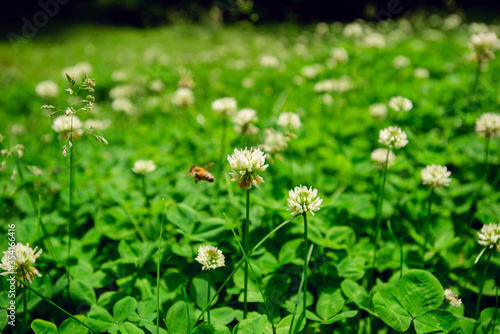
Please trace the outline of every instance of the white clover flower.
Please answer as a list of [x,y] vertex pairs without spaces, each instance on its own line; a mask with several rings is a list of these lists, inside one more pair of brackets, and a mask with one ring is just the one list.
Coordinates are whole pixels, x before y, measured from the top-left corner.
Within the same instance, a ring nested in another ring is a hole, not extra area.
[[300,117],[297,113],[291,112],[281,112],[279,116],[277,121],[276,124],[281,127],[288,130],[298,130],[302,125],[300,118]]
[[479,119],[476,120],[475,130],[477,134],[481,137],[490,138],[497,138],[500,134],[500,114],[494,113],[486,113],[481,115]]
[[411,63],[410,59],[408,57],[401,55],[399,55],[395,57],[392,62],[392,66],[396,69],[400,69],[409,66]]
[[479,238],[478,243],[481,245],[491,249],[496,248],[500,253],[500,223],[498,224],[491,223],[487,225],[483,225],[481,231],[477,233]]
[[313,89],[317,93],[322,93],[329,92],[327,93],[336,92],[342,93],[350,90],[353,88],[353,84],[351,80],[348,76],[343,76],[338,79],[333,79],[320,81],[315,84]]
[[470,41],[470,46],[474,52],[474,59],[480,62],[484,62],[495,58],[493,51],[499,48],[500,45],[497,36],[494,32],[483,32],[476,34],[472,35]]
[[249,108],[244,108],[239,111],[233,118],[233,122],[237,125],[234,126],[236,132],[240,133],[247,136],[255,134],[259,131],[257,127],[252,123],[257,122],[258,119],[256,110]]
[[65,116],[67,115],[63,115],[58,117],[53,120],[52,129],[57,132],[63,137],[67,137],[71,134],[71,130],[73,130],[73,137],[77,137],[83,133],[82,128],[83,124],[79,118],[75,115]]
[[444,296],[446,300],[450,305],[454,307],[458,307],[462,305],[462,300],[458,298],[458,296],[453,290],[449,289],[445,289],[444,292]]
[[387,113],[387,106],[383,103],[377,103],[369,106],[369,110],[370,114],[373,118],[379,119],[383,119],[386,117]]
[[318,74],[318,70],[313,66],[306,66],[301,69],[301,75],[309,79],[311,79],[315,78]]
[[[36,261],[37,258],[41,255],[42,251],[41,248],[37,253],[37,246],[33,250],[27,243],[25,247],[21,242],[16,245],[3,252],[4,256],[1,260],[0,268],[4,270],[0,275],[14,275],[21,280],[29,282],[31,284],[35,275],[41,278],[41,275],[37,269],[32,266]],[[21,285],[18,281],[17,285]]]
[[236,100],[232,97],[225,97],[216,100],[212,102],[211,106],[213,110],[219,114],[231,116],[236,112],[237,108],[237,104]]
[[191,89],[186,87],[179,87],[175,92],[172,98],[172,103],[175,105],[182,107],[186,107],[194,104],[194,95]]
[[129,98],[135,95],[139,95],[144,93],[144,91],[142,87],[134,84],[121,84],[123,85],[119,85],[112,88],[109,93],[109,97],[113,100],[123,98]]
[[255,81],[254,79],[250,77],[245,77],[247,78],[242,79],[242,87],[248,89],[249,89],[255,86]]
[[387,157],[388,149],[384,148],[377,148],[372,152],[370,156],[373,161],[377,169],[382,169],[384,168],[386,163],[386,158],[387,160],[387,168],[395,164],[394,163],[396,158],[395,154],[391,151],[389,149],[389,154]]
[[305,186],[300,185],[299,187],[295,187],[294,189],[289,191],[288,206],[287,211],[292,211],[292,215],[303,214],[301,213],[310,212],[314,217],[314,211],[320,210],[320,206],[323,200],[317,196],[317,192],[318,193],[317,189],[313,189],[311,186],[309,189]]
[[329,29],[329,27],[327,23],[323,22],[319,22],[316,26],[316,32],[321,35],[324,35],[328,33]]
[[161,80],[157,79],[150,81],[148,88],[152,91],[155,92],[161,92],[165,89],[165,85],[164,84]]
[[326,105],[332,105],[334,101],[333,97],[330,94],[326,93],[321,95],[321,102]]
[[379,134],[379,143],[388,146],[389,148],[393,148],[398,149],[406,146],[408,142],[406,133],[399,128],[394,126],[389,126],[388,128],[381,130]]
[[402,112],[407,112],[413,108],[413,106],[412,101],[407,98],[399,96],[397,96],[391,98],[388,103],[389,107],[393,109],[393,110],[397,112],[404,111]]
[[220,267],[225,266],[225,258],[221,250],[216,247],[209,245],[203,245],[205,246],[200,246],[198,252],[198,256],[194,259],[202,265],[202,270],[216,269]]
[[358,37],[362,35],[363,33],[363,28],[359,23],[355,22],[347,24],[346,24],[343,30],[343,35],[346,37]]
[[430,77],[430,73],[427,69],[419,67],[417,69],[416,67],[413,73],[413,76],[418,79],[426,79]]
[[446,166],[436,165],[432,164],[425,167],[421,172],[422,179],[424,185],[428,185],[431,188],[440,188],[443,186],[449,186],[451,173],[452,172],[448,171]]
[[105,130],[109,128],[111,126],[112,122],[111,120],[101,120],[93,119],[89,119],[83,122],[83,128],[88,129],[92,127],[93,128],[96,130]]
[[137,160],[134,164],[132,171],[137,174],[144,175],[151,172],[155,171],[157,167],[156,166],[152,160]]
[[58,96],[59,92],[59,88],[56,82],[55,82],[51,80],[46,80],[48,81],[43,81],[37,84],[35,88],[37,95],[44,99],[54,98]]
[[233,169],[230,173],[232,178],[231,181],[237,181],[238,185],[241,189],[245,188],[250,189],[254,186],[258,188],[259,183],[264,182],[263,178],[255,173],[259,171],[265,171],[268,166],[265,162],[266,155],[259,149],[252,148],[249,150],[246,148],[241,150],[235,149],[233,155],[227,157],[231,167]]
[[120,111],[123,112],[128,115],[132,115],[136,112],[136,108],[132,102],[127,98],[118,98],[114,100],[113,100],[111,104],[111,108],[116,111]]
[[70,67],[68,67],[64,68],[61,72],[62,76],[66,79],[66,73],[74,77],[75,78],[80,78],[85,74],[90,74],[93,70],[92,65],[87,62],[80,62],[75,65]]
[[364,43],[365,46],[368,47],[383,48],[386,46],[386,42],[385,38],[382,34],[373,32],[365,36]]
[[270,129],[266,129],[265,134],[265,142],[260,146],[264,151],[268,153],[277,153],[282,151],[288,147],[288,141],[291,139],[282,133],[271,128]]
[[262,55],[260,59],[260,64],[262,67],[275,68],[279,66],[279,61],[275,56],[269,55]]
[[340,47],[334,47],[330,52],[330,59],[334,60],[336,63],[340,63],[344,64],[348,62],[349,59],[347,51],[344,48]]

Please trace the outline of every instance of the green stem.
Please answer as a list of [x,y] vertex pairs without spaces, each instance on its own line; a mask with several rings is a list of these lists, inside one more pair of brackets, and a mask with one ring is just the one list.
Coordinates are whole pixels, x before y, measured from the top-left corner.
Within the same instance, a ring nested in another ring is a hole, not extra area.
[[35,290],[28,284],[21,280],[16,277],[15,276],[16,281],[17,281],[33,292],[38,296],[56,308],[64,313],[83,326],[87,328],[93,332],[94,333],[99,334],[99,333],[81,321],[65,310],[60,307],[49,299]]
[[383,177],[381,182],[379,188],[377,196],[377,203],[376,214],[377,218],[376,223],[376,227],[374,239],[374,253],[372,263],[372,275],[371,279],[370,286],[373,284],[375,276],[375,265],[376,263],[379,237],[381,224],[381,216],[383,204],[383,196],[385,185],[387,173],[388,166],[388,162],[390,151],[388,147],[383,172]]
[[23,290],[23,318],[21,330],[21,334],[22,332],[23,334],[26,327],[27,317],[28,319],[27,312],[27,291],[25,290]]
[[477,191],[474,195],[471,205],[471,208],[469,216],[467,220],[468,222],[468,226],[469,226],[473,223],[474,217],[474,211],[472,210],[479,197],[482,190],[482,189],[487,181],[488,176],[490,168],[489,159],[489,149],[491,137],[487,137],[486,139],[485,148],[485,174],[483,179]]
[[187,320],[188,328],[187,333],[190,334],[191,332],[191,327],[190,316],[189,307],[188,298],[185,286],[183,286],[183,294],[186,305],[187,313]]
[[207,306],[208,304],[207,314],[208,324],[212,323],[211,322],[210,311],[210,297],[211,279],[211,274],[209,270],[207,272]]
[[402,242],[400,242],[394,233],[392,227],[390,220],[387,220],[387,226],[388,230],[394,241],[398,244],[400,251],[400,279],[402,279],[403,275],[403,264],[404,262]]
[[[249,242],[249,225],[250,221],[249,217],[250,213],[250,191],[247,187],[246,194],[246,217],[245,221],[244,244],[244,254],[248,254]],[[244,280],[244,302],[243,319],[246,319],[248,310],[247,307],[248,284],[248,261],[249,260],[245,261]]]
[[[303,271],[302,275],[297,296],[297,300],[294,309],[292,316],[292,317],[289,330],[289,334],[292,334],[292,331],[295,317],[296,313],[300,300],[301,293],[305,283],[305,274]],[[306,257],[306,265],[309,263],[314,245],[312,244],[310,247]],[[306,313],[304,311],[303,314],[304,319],[306,319],[305,317]],[[299,324],[300,322],[300,317],[299,319]]]
[[492,252],[491,249],[488,254],[488,255],[485,267],[484,266],[483,274],[481,278],[479,289],[478,297],[476,305],[476,319],[479,320],[480,310],[480,306],[483,292],[484,284],[489,266]]
[[307,259],[308,245],[308,236],[307,217],[307,213],[303,211],[304,225],[304,261],[303,266],[304,284],[303,305],[303,310],[304,320],[306,315],[307,301],[307,272],[308,268],[307,263],[308,263]]
[[71,115],[71,130],[69,142],[70,142],[69,148],[70,152],[70,179],[69,186],[70,190],[69,195],[69,214],[68,237],[68,242],[67,263],[66,261],[67,267],[67,271],[68,277],[67,281],[68,285],[68,296],[71,298],[69,291],[70,289],[70,279],[71,281],[70,272],[70,265],[69,267],[70,255],[71,243],[72,227],[74,222],[73,211],[73,179],[74,177],[73,170],[73,118]]
[[478,59],[477,63],[475,75],[474,86],[473,84],[472,95],[474,95],[475,97],[479,81],[481,65],[481,61],[479,60]]
[[165,204],[164,204],[161,224],[158,243],[158,253],[157,274],[157,319],[156,326],[157,324],[157,329],[156,333],[158,334],[159,332],[160,309],[160,274],[161,252],[161,245],[162,235],[164,220],[166,214],[165,209]]
[[[255,246],[247,254],[247,259],[254,252],[269,238],[275,233],[298,216],[293,216],[292,218],[282,223],[275,228],[270,232]],[[209,305],[213,302],[225,286],[246,261],[244,257],[236,264],[233,270],[220,287],[212,298]],[[198,317],[196,321],[197,323],[201,319],[203,315],[208,309],[208,304],[202,311]]]
[[422,265],[426,264],[425,263],[424,257],[428,239],[428,232],[431,219],[431,215],[432,211],[431,212],[432,206],[432,197],[434,193],[434,188],[432,188],[430,194],[428,198],[428,215],[424,225],[424,242],[422,246]]
[[214,192],[213,196],[211,196],[209,205],[211,204],[211,200],[218,195],[219,186],[219,182],[222,170],[224,169],[222,164],[225,150],[226,131],[227,123],[227,116],[223,115],[222,120],[222,128],[220,148],[218,165],[217,168],[217,175],[216,173]]
[[492,318],[493,318],[490,323],[492,326],[491,334],[494,334],[496,323],[498,307],[499,302],[498,297],[498,291],[499,287],[497,283],[496,287],[495,302],[495,310]]
[[223,213],[232,231],[236,241],[238,244],[244,255],[245,260],[249,265],[250,270],[251,270],[258,287],[262,297],[264,301],[264,303],[273,331],[274,334],[275,332],[275,328],[267,302],[267,300],[262,290],[258,281],[257,276],[254,271],[249,258],[248,257],[243,247],[237,237],[237,235],[234,229],[231,225],[231,223],[225,213]]

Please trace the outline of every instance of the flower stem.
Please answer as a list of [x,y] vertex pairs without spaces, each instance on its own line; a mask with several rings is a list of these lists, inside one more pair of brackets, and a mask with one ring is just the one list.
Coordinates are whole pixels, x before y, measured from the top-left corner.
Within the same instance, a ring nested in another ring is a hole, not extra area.
[[235,231],[225,213],[223,213],[224,216],[230,227],[232,231],[236,241],[238,244],[244,255],[244,259],[248,262],[250,270],[251,270],[258,287],[262,297],[264,301],[264,303],[273,331],[274,334],[276,332],[275,328],[267,302],[267,300],[265,296],[257,279],[257,276],[254,271],[249,259],[247,255],[244,251],[244,249],[237,237],[237,235]]
[[376,219],[376,227],[374,239],[374,253],[372,263],[372,275],[371,279],[370,286],[373,284],[375,276],[375,267],[377,256],[377,250],[378,250],[377,246],[379,239],[380,230],[381,224],[381,218],[383,202],[383,196],[385,185],[387,173],[388,166],[388,162],[390,151],[390,149],[387,149],[387,153],[384,165],[383,176],[379,188],[377,196]]
[[[296,313],[300,300],[300,296],[305,285],[305,272],[303,272],[302,275],[301,280],[299,284],[299,288],[297,296],[297,301],[294,308],[291,321],[289,330],[289,334],[292,334],[292,331],[295,317]],[[314,245],[313,243],[310,247],[308,253],[306,249],[306,265],[309,263],[312,253]],[[300,318],[299,319],[296,325],[301,323]],[[305,316],[305,312],[304,310],[303,315],[304,319],[306,319]]]
[[165,209],[165,203],[164,205],[163,212],[160,230],[158,244],[158,253],[157,274],[157,319],[156,326],[157,324],[157,329],[156,333],[158,334],[159,332],[160,309],[160,274],[161,252],[161,245],[162,235],[164,220],[166,214]]
[[70,273],[70,267],[69,263],[70,259],[71,239],[72,231],[72,226],[74,222],[73,211],[73,181],[74,176],[73,167],[73,161],[74,157],[73,152],[73,118],[71,115],[71,130],[69,142],[70,142],[69,148],[70,158],[70,165],[69,196],[69,213],[68,236],[68,244],[67,259],[66,263],[67,267],[67,273],[68,295],[71,299],[70,292],[70,282],[71,278]]
[[489,155],[490,137],[486,137],[485,150],[485,174],[483,179],[479,187],[472,200],[470,213],[468,219],[467,218],[468,224],[469,227],[473,222],[474,218],[474,212],[472,209],[475,204],[476,203],[485,184],[487,180],[490,168],[489,159]]
[[23,290],[23,318],[21,330],[21,334],[22,332],[23,334],[26,327],[26,323],[28,318],[27,313],[27,291],[25,290]]
[[492,252],[491,249],[488,254],[488,255],[485,267],[484,266],[483,274],[481,278],[479,289],[478,297],[476,305],[476,314],[475,318],[479,321],[480,310],[480,306],[483,292],[484,284],[489,266]]
[[[186,306],[187,312],[187,322],[188,328],[187,333],[190,334],[191,332],[191,327],[190,314],[189,309],[188,298],[185,286],[183,286],[182,291],[183,289],[183,294]],[[168,331],[168,328],[167,329]]]
[[[279,225],[270,232],[253,247],[247,254],[246,259],[254,252],[269,238],[275,233],[294,219],[299,215],[297,215],[284,222]],[[234,275],[242,266],[246,261],[244,257],[236,264],[233,270],[220,287],[211,299],[210,304],[211,304]],[[199,321],[207,310],[209,305],[207,305],[201,312],[198,317],[195,323]]]
[[308,238],[307,217],[307,213],[303,211],[304,225],[304,259],[303,268],[304,282],[303,303],[303,310],[304,320],[306,316],[307,300],[307,276],[308,262],[307,258],[308,248]]
[[221,174],[222,170],[224,169],[222,164],[225,150],[226,131],[227,125],[227,116],[224,115],[222,118],[221,141],[220,149],[219,158],[217,169],[217,175],[216,173],[214,192],[212,197],[211,195],[210,201],[215,197],[218,195],[219,185],[219,181]]
[[387,227],[390,234],[394,240],[398,245],[400,250],[400,279],[402,279],[403,275],[403,265],[404,261],[403,250],[403,243],[399,241],[395,234],[394,233],[390,220],[387,220]]
[[474,82],[472,91],[472,95],[476,96],[476,91],[478,86],[481,69],[481,61],[479,60],[478,59],[476,69]]
[[[245,221],[244,244],[244,253],[248,255],[249,241],[249,227],[250,219],[249,221],[250,209],[250,191],[247,187],[246,194],[246,217]],[[244,280],[244,319],[246,319],[248,310],[247,307],[248,282],[248,260],[245,261]]]
[[33,292],[38,296],[53,306],[67,315],[80,324],[87,328],[94,333],[99,334],[99,333],[84,323],[62,308],[40,293],[38,292],[34,289],[28,284],[21,280],[16,277],[15,278],[16,280],[27,288]]
[[210,296],[211,278],[211,274],[209,270],[207,272],[207,307],[208,305],[207,314],[208,324],[212,323],[211,322],[210,313],[210,300],[211,300]]
[[428,232],[430,221],[431,221],[432,197],[434,193],[434,188],[432,188],[430,194],[428,198],[428,216],[425,222],[424,227],[424,242],[422,246],[422,265],[426,264],[425,263],[424,257],[428,239]]

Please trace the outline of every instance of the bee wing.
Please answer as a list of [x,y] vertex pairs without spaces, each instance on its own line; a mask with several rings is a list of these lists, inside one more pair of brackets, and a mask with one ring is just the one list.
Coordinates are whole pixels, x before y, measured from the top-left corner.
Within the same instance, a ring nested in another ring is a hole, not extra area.
[[213,168],[215,164],[214,162],[209,162],[205,164],[203,168],[207,170],[209,170]]

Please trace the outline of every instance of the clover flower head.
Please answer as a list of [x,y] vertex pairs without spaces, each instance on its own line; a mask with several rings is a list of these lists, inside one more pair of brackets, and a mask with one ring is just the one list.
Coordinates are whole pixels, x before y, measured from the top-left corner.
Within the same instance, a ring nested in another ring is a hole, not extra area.
[[335,47],[331,49],[330,54],[330,58],[339,63],[347,63],[349,59],[347,51],[344,48],[340,47]]
[[260,64],[262,67],[275,68],[279,66],[279,61],[275,56],[269,55],[262,55],[260,59]]
[[402,112],[407,112],[413,108],[413,106],[412,101],[404,97],[398,96],[391,98],[388,104],[390,108],[397,112],[404,111]]
[[112,101],[111,106],[112,109],[119,112],[123,112],[128,115],[132,115],[136,113],[136,109],[135,105],[131,102],[129,98],[123,97],[119,98],[117,98]]
[[[1,261],[0,268],[4,270],[0,275],[14,275],[20,280],[29,282],[31,284],[35,275],[41,278],[41,275],[37,269],[32,266],[36,261],[37,258],[41,255],[42,251],[41,249],[37,251],[37,246],[33,250],[27,243],[25,247],[22,243],[17,243],[17,245],[10,247],[7,251],[3,251],[4,255]],[[18,286],[22,285],[18,281]]]
[[369,109],[370,115],[374,118],[379,119],[383,119],[386,117],[387,113],[387,106],[383,103],[376,103],[371,105],[370,104]]
[[390,148],[398,149],[406,146],[408,142],[406,133],[399,128],[394,126],[389,126],[387,129],[380,130],[379,137],[379,143],[380,143]]
[[418,79],[425,79],[429,78],[430,74],[429,70],[425,69],[427,68],[418,67],[417,69],[416,67],[413,73],[413,76]]
[[56,82],[55,82],[51,80],[46,80],[48,81],[43,81],[38,84],[35,88],[37,95],[44,99],[54,98],[58,96],[59,92],[59,88]]
[[221,250],[216,247],[209,245],[204,245],[199,247],[198,256],[194,259],[202,265],[202,270],[216,269],[220,267],[225,266],[225,258]]
[[319,210],[323,200],[317,196],[317,192],[318,193],[317,189],[313,189],[311,186],[309,189],[305,186],[300,185],[289,191],[288,206],[287,211],[292,211],[292,215],[303,214],[301,213],[310,212],[314,217],[314,212]]
[[473,34],[471,37],[469,45],[474,52],[473,57],[476,60],[480,62],[484,62],[495,58],[493,51],[499,48],[500,44],[497,35],[493,32],[479,32],[481,33]]
[[410,59],[407,57],[402,55],[398,55],[393,59],[392,64],[394,68],[399,69],[409,66],[411,63]]
[[184,87],[179,87],[175,92],[172,98],[172,103],[175,105],[182,107],[186,107],[194,104],[194,96],[193,92],[190,88]]
[[500,136],[500,114],[494,113],[485,113],[480,116],[476,121],[475,130],[478,136],[488,138],[495,138]]
[[264,182],[263,178],[256,173],[257,172],[266,170],[269,164],[265,164],[265,159],[266,155],[259,149],[250,148],[250,151],[246,148],[241,150],[235,149],[233,155],[227,157],[231,167],[233,169],[230,173],[232,178],[231,181],[237,181],[240,188],[252,189],[252,186],[259,188],[259,183]]
[[144,175],[152,172],[156,170],[156,166],[152,160],[137,160],[134,164],[133,168],[132,169],[133,172],[140,175]]
[[479,237],[478,243],[481,245],[491,249],[495,247],[500,253],[500,223],[498,224],[491,223],[483,226],[480,232],[478,232],[478,239]]
[[235,123],[235,127],[234,127],[237,132],[247,136],[255,134],[258,132],[258,128],[252,123],[256,122],[258,119],[256,110],[249,108],[244,108],[239,111],[233,118],[233,122]]
[[451,173],[452,172],[448,171],[446,166],[436,165],[432,164],[425,167],[421,172],[422,179],[424,185],[428,185],[431,188],[440,188],[443,186],[449,186]]
[[237,104],[236,100],[232,97],[225,97],[216,100],[212,102],[211,106],[214,111],[220,114],[224,115],[233,116],[237,109]]
[[370,156],[374,163],[376,168],[381,169],[383,169],[386,163],[386,158],[387,160],[387,168],[388,168],[394,164],[396,157],[396,155],[390,150],[386,148],[377,148],[372,152]]
[[284,128],[288,130],[298,130],[302,125],[300,118],[300,117],[297,113],[291,112],[281,112],[276,123],[279,126]]
[[260,146],[264,151],[270,153],[276,153],[280,152],[284,150],[288,147],[288,142],[290,138],[286,136],[281,132],[277,131],[271,128],[270,129],[266,129],[265,134],[265,142]]
[[446,300],[450,305],[454,307],[458,307],[462,305],[462,301],[454,291],[450,289],[445,289],[444,292],[444,296]]

